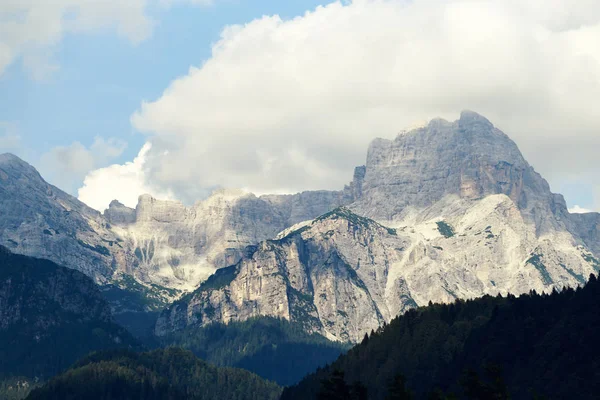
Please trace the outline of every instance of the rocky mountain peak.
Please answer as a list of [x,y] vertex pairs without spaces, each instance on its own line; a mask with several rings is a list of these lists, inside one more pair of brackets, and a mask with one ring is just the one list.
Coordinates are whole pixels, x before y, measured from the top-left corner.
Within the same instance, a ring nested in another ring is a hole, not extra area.
[[209,197],[216,197],[232,199],[236,199],[242,197],[247,196],[252,194],[242,189],[230,188],[219,188],[214,190]]
[[29,164],[17,156],[11,153],[4,153],[0,154],[0,165],[11,164],[17,167],[23,168],[24,169],[28,169],[32,168]]
[[477,200],[493,194],[504,194],[510,197],[526,215],[533,214],[536,208],[550,209],[555,200],[546,181],[541,178],[526,161],[513,141],[484,117],[472,111],[463,111],[457,121],[451,122],[441,119],[432,120],[427,126],[401,133],[393,140],[375,139],[369,147],[365,170],[356,177],[351,185],[353,193],[357,194],[358,201],[352,206],[358,213],[380,220],[398,220],[411,210],[419,210],[432,205],[448,196],[457,196],[466,200]]
[[476,126],[480,129],[486,129],[490,130],[494,128],[493,124],[489,120],[483,116],[473,111],[469,110],[463,110],[460,115],[458,122],[459,126],[463,128]]
[[121,202],[115,199],[111,201],[109,205],[109,208],[118,208],[125,207]]
[[113,200],[109,205],[108,209],[105,210],[103,214],[106,219],[112,224],[119,225],[131,224],[135,222],[136,218],[136,210],[128,207],[124,205],[117,200]]
[[14,181],[21,180],[21,183],[34,184],[46,184],[35,168],[17,156],[11,153],[0,154],[0,182],[10,180]]
[[72,196],[47,183],[33,167],[12,154],[2,154],[0,158],[0,244],[4,245],[13,252],[48,259],[79,270],[101,283],[110,278],[114,269],[111,251],[116,240],[114,234],[109,231],[106,221],[101,214],[87,206]]
[[183,203],[177,201],[161,200],[156,199],[148,194],[139,195],[138,203],[136,209],[136,221],[139,222],[149,221],[164,222],[170,222],[181,221],[185,219],[187,214],[187,209]]

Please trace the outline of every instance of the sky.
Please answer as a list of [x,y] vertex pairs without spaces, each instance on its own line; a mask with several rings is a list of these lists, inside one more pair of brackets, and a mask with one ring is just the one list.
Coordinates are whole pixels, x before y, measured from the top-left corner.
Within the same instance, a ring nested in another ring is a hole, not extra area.
[[600,112],[597,105],[600,94],[600,1],[590,0],[365,0],[331,2],[288,0],[58,0],[3,0],[0,4],[0,152],[13,152],[36,167],[45,179],[101,211],[115,198],[132,207],[141,193],[193,203],[217,187],[237,187],[258,193],[286,193],[315,189],[339,189],[351,179],[354,166],[364,164],[368,143],[376,137],[393,138],[401,131],[439,116],[453,121],[464,108],[480,112],[516,141],[528,161],[550,182],[552,190],[563,194],[573,212],[600,211]]

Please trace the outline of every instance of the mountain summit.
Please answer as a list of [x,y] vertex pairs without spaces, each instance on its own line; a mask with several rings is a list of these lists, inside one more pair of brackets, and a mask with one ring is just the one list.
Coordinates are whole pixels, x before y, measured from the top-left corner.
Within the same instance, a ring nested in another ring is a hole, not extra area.
[[535,220],[536,214],[542,214],[554,205],[566,209],[564,202],[552,195],[548,184],[526,161],[514,142],[485,118],[471,111],[463,111],[458,121],[450,122],[440,119],[434,119],[425,127],[400,134],[393,140],[375,139],[369,147],[364,178],[358,184],[362,194],[355,207],[373,218],[392,220],[400,218],[410,210],[430,206],[447,196],[454,195],[462,199],[475,200],[496,194],[506,194],[530,219]]

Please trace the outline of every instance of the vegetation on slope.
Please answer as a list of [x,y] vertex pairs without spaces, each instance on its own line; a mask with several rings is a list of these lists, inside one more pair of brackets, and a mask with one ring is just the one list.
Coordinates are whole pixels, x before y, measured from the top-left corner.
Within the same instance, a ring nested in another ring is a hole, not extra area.
[[307,374],[335,360],[349,345],[332,342],[317,334],[308,334],[298,325],[284,320],[268,317],[260,317],[241,322],[232,322],[227,325],[221,324],[212,324],[205,327],[190,327],[176,334],[171,335],[161,340],[162,345],[176,345],[190,350],[199,357],[218,366],[227,366],[243,368],[253,372],[266,379],[285,385],[294,384]]
[[446,238],[450,238],[456,235],[453,227],[444,221],[439,221],[435,224],[437,224],[438,232]]
[[390,235],[397,235],[396,230],[391,228],[386,227],[373,220],[359,215],[354,213],[345,207],[339,207],[331,211],[316,218],[313,222],[314,223],[328,219],[332,219],[335,220],[340,218],[344,219],[353,224],[364,228],[368,229],[372,227],[379,227],[387,230]]
[[0,361],[0,379],[19,377],[44,380],[60,372],[91,351],[111,348],[137,346],[137,341],[124,329],[113,322],[110,315],[110,310],[93,281],[78,271],[61,267],[50,261],[12,254],[7,249],[0,247]]
[[[309,376],[297,385],[284,391],[282,400],[299,399],[331,398],[331,387],[337,385],[339,391],[350,393],[347,398],[410,398],[407,393],[412,392],[412,398],[521,399],[544,398],[566,398],[594,399],[600,391],[600,348],[597,341],[600,324],[600,283],[593,275],[584,289],[566,289],[560,293],[538,295],[533,292],[520,297],[486,297],[470,301],[459,300],[449,305],[435,305],[410,311],[394,320],[386,327],[365,337],[363,341],[331,365]],[[363,391],[352,391],[352,387],[357,387]]]
[[104,352],[93,354],[79,362],[65,373],[50,380],[46,385],[31,392],[27,399],[34,400],[74,400],[78,399],[99,400],[142,399],[146,400],[179,399],[268,400],[278,399],[281,389],[275,384],[264,380],[252,373],[238,369],[214,367],[195,357],[191,352],[175,348],[170,348],[143,353],[137,353],[125,350]]
[[168,306],[172,300],[178,297],[182,293],[178,290],[166,288],[155,284],[144,285],[135,280],[131,275],[123,274],[109,284],[100,287],[103,296],[108,302],[113,311],[115,320],[124,327],[136,337],[142,340],[147,340],[152,334],[155,322],[159,315],[161,310]]

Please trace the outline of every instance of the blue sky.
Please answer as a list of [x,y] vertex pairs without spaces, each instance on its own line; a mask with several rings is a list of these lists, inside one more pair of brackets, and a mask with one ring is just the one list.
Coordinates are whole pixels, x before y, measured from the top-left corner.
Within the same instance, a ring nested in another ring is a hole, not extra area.
[[43,153],[56,146],[69,145],[76,140],[89,147],[97,136],[118,136],[128,143],[126,150],[114,162],[130,161],[138,152],[146,139],[133,130],[129,120],[132,113],[139,107],[142,100],[156,99],[173,79],[185,74],[191,65],[199,65],[211,55],[211,44],[217,41],[224,26],[245,23],[261,16],[277,14],[285,18],[292,18],[318,6],[322,2],[307,0],[239,0],[219,2],[208,6],[180,4],[167,9],[159,6],[149,7],[148,14],[158,22],[150,38],[138,44],[132,44],[111,31],[66,35],[54,51],[53,58],[60,68],[48,78],[41,81],[34,79],[19,61],[12,63],[0,78],[0,120],[10,124],[10,128],[21,137],[21,148],[17,151],[34,163]]
[[[192,203],[216,186],[239,187],[259,193],[340,188],[351,179],[352,166],[363,164],[368,144],[375,137],[393,138],[399,131],[439,116],[452,120],[464,109],[479,111],[517,142],[528,161],[550,182],[553,191],[565,194],[569,206],[600,211],[600,175],[596,166],[600,127],[596,104],[600,91],[600,2],[588,2],[574,10],[568,0],[555,0],[550,7],[541,7],[537,0],[509,2],[454,0],[361,0],[334,2],[303,0],[108,0],[101,2],[19,0],[0,4],[0,21],[11,23],[0,31],[0,152],[12,151],[37,167],[46,179],[101,210],[114,197],[132,206],[140,191]],[[220,47],[212,49],[225,31]]]

